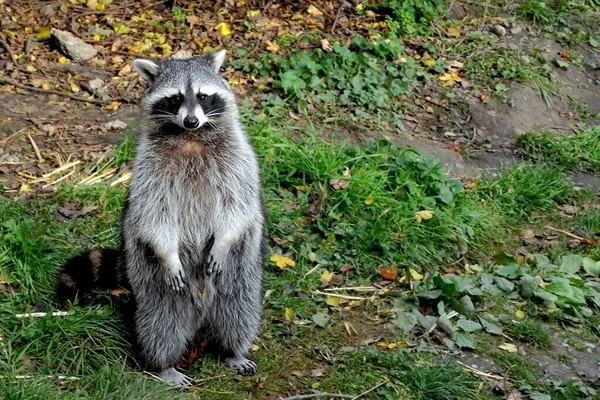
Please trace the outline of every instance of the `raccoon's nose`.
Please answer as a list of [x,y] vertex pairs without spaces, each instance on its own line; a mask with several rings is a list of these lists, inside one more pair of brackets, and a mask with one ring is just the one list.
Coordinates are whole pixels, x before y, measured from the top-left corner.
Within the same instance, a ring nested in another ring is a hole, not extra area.
[[186,129],[194,129],[198,128],[200,124],[198,118],[192,115],[193,116],[186,116],[183,121],[183,124]]

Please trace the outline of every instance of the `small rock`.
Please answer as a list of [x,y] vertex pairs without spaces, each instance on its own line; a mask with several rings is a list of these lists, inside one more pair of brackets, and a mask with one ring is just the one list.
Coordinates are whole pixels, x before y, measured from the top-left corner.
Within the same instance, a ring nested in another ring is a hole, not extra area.
[[50,4],[49,4],[42,6],[39,11],[40,16],[45,17],[51,17],[55,15],[55,9],[54,5]]
[[104,82],[102,79],[96,78],[91,80],[88,83],[89,85],[92,90],[97,90],[103,87],[104,86]]
[[77,62],[82,61],[86,61],[96,56],[97,50],[91,45],[78,38],[69,32],[58,30],[53,28],[51,31],[53,36],[56,40],[61,50],[65,53],[72,59]]
[[506,35],[506,29],[501,25],[494,25],[491,30],[493,33],[500,37],[502,37]]
[[193,57],[192,51],[188,50],[181,49],[177,51],[173,56],[174,59],[188,59]]
[[115,121],[111,121],[104,124],[103,127],[108,130],[122,130],[126,128],[128,126],[125,122],[118,120],[113,120]]
[[523,28],[520,26],[517,25],[510,29],[510,31],[511,35],[515,35],[515,36],[519,35],[523,32]]

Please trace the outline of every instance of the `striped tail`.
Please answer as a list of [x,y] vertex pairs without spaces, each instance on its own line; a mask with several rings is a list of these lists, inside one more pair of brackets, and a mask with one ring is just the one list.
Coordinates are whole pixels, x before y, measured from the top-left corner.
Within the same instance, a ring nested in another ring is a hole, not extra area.
[[120,249],[108,248],[95,248],[82,253],[70,259],[63,265],[62,269],[58,275],[57,296],[60,302],[63,304],[76,298],[81,298],[89,294],[93,289],[112,290],[119,288],[123,280],[120,263],[121,253]]

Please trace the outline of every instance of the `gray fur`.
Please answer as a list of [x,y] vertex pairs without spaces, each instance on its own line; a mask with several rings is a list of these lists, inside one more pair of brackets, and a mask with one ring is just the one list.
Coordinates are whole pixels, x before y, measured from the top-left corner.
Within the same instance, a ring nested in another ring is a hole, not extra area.
[[[189,379],[172,368],[185,355],[187,348],[201,328],[233,355],[225,362],[243,374],[255,373],[256,364],[246,359],[249,348],[257,337],[261,319],[262,281],[264,258],[265,216],[263,211],[258,161],[241,123],[233,92],[224,79],[216,72],[225,54],[219,53],[217,57],[207,56],[183,60],[155,61],[136,60],[135,66],[150,83],[140,106],[142,115],[139,126],[137,149],[126,207],[123,214],[123,246],[126,272],[136,301],[136,331],[144,359],[168,381],[180,384],[189,384]],[[182,131],[179,117],[152,118],[152,107],[156,102],[178,90],[184,93],[190,90],[216,93],[226,100],[224,112],[207,116],[201,127],[194,130]],[[174,134],[164,130],[170,125]]]

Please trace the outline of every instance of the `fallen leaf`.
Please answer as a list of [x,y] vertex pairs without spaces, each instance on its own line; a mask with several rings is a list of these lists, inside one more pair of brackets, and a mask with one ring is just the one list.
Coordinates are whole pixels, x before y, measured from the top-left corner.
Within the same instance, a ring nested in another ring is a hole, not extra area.
[[426,66],[431,68],[435,67],[436,63],[436,61],[435,60],[431,58],[426,58],[428,59],[424,59],[423,62]]
[[221,22],[215,26],[215,29],[224,36],[231,35],[232,31],[231,30],[231,26],[230,24],[225,22]]
[[290,321],[291,321],[295,318],[296,314],[296,312],[291,308],[286,308],[285,311],[285,320]]
[[434,212],[432,211],[422,210],[424,211],[419,211],[415,213],[415,216],[417,223],[421,223],[424,220],[428,220],[432,218],[434,214]]
[[342,299],[338,297],[331,296],[327,296],[325,301],[326,303],[327,304],[333,307],[339,307],[340,304]]
[[258,17],[260,14],[260,10],[248,10],[246,13],[247,17],[251,18]]
[[331,281],[334,275],[334,273],[326,269],[326,271],[325,269],[321,275],[321,277],[322,283],[327,284]]
[[455,37],[460,37],[462,29],[459,27],[449,27],[447,33],[448,31],[448,35]]
[[510,353],[516,353],[518,352],[518,348],[513,344],[509,343],[505,343],[503,344],[498,346],[498,348],[499,348],[506,351]]
[[446,87],[451,86],[458,82],[462,82],[462,78],[455,72],[448,72],[441,75],[440,75],[439,79],[443,82],[443,86]]
[[366,205],[370,205],[374,203],[374,197],[373,199],[372,195],[369,195],[366,200],[365,198],[364,204],[365,203]]
[[251,347],[251,351],[255,352],[259,350],[260,348],[260,346],[256,344],[253,344]]
[[287,257],[275,254],[273,254],[270,259],[270,261],[274,262],[278,268],[282,269],[286,269],[288,267],[295,267],[296,264],[295,261]]
[[314,17],[321,16],[323,16],[323,12],[321,12],[318,8],[313,5],[310,5],[307,10],[307,13]]
[[354,335],[358,336],[358,333],[356,329],[352,324],[348,322],[344,322],[344,325],[349,336],[353,336]]
[[333,49],[327,38],[320,40],[321,48],[324,52],[329,53],[333,51]]
[[269,41],[267,41],[267,44],[266,49],[271,52],[274,53],[275,53],[279,50],[279,46],[277,43]]
[[355,267],[353,265],[349,264],[342,264],[340,268],[340,272],[344,272],[350,270],[355,269]]
[[41,40],[46,40],[51,38],[51,31],[49,28],[45,27],[41,27],[39,28],[38,29],[36,35],[35,34],[36,39]]
[[390,280],[394,280],[397,276],[398,272],[396,267],[395,265],[391,265],[389,269],[387,269],[382,265],[379,266],[379,271],[380,273],[385,279]]
[[522,320],[522,319],[526,318],[524,317],[526,316],[524,311],[520,310],[516,310],[515,314],[517,318]]
[[330,320],[330,317],[323,313],[317,313],[313,315],[311,319],[318,325],[321,327],[325,327]]
[[535,234],[533,230],[529,228],[528,228],[519,232],[519,235],[521,239],[533,239],[535,238]]
[[412,268],[409,268],[409,272],[412,279],[412,280],[416,281],[420,281],[423,280],[424,276]]

